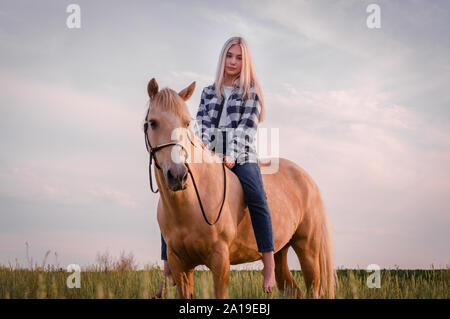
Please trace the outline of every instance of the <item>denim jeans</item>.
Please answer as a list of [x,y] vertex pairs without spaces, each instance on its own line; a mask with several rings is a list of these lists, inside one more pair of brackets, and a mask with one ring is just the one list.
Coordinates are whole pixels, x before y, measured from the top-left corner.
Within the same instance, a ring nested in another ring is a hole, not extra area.
[[[241,183],[243,190],[245,202],[248,206],[256,240],[259,253],[260,252],[265,252],[274,251],[273,233],[271,217],[266,194],[263,185],[262,177],[260,169],[257,163],[253,162],[247,162],[240,164],[235,164],[231,170],[232,172],[236,174]],[[167,260],[166,244],[161,234],[161,260]],[[226,153],[225,144],[224,142],[223,149],[224,154]]]
[[257,163],[251,162],[247,162],[240,165],[236,165],[231,169],[238,177],[241,183],[243,190],[245,203],[247,204],[249,211],[259,252],[265,252],[274,251],[273,234],[271,216],[267,201],[267,197],[263,187],[262,177],[260,169]]

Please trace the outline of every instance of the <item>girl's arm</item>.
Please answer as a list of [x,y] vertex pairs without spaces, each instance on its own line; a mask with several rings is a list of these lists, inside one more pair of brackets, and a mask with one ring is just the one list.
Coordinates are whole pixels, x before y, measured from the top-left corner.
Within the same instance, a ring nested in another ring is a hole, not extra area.
[[206,109],[205,100],[206,92],[204,88],[201,95],[201,98],[200,103],[196,117],[196,122],[194,128],[194,134],[198,136],[203,142],[204,144],[209,145],[211,139],[209,131],[208,126],[207,124],[211,122],[211,120],[208,113]]
[[256,92],[252,91],[249,98],[245,102],[243,115],[240,119],[236,129],[233,132],[233,136],[228,144],[227,153],[236,160],[245,152],[245,145],[249,145],[253,144],[255,139],[259,122],[259,118],[261,110],[261,105],[258,97]]

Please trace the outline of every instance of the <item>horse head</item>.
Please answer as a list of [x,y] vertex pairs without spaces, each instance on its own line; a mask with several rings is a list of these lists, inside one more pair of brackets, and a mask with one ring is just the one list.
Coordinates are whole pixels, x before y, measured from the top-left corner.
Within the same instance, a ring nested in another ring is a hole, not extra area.
[[191,83],[188,87],[182,90],[178,93],[169,88],[164,88],[160,91],[156,81],[153,77],[148,84],[147,89],[150,100],[144,126],[144,132],[146,139],[146,144],[147,148],[150,153],[150,158],[154,159],[156,167],[162,171],[166,185],[170,190],[175,192],[186,188],[186,184],[188,173],[185,163],[188,156],[188,148],[186,142],[186,134],[193,134],[189,129],[192,119],[185,102],[192,96],[195,88],[195,82]]

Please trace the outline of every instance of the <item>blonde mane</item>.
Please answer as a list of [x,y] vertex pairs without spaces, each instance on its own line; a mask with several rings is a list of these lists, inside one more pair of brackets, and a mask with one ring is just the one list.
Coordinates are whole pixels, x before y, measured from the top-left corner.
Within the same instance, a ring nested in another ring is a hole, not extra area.
[[166,87],[161,90],[157,93],[153,99],[150,104],[150,109],[156,107],[164,111],[172,113],[177,117],[184,121],[189,122],[192,118],[186,105],[182,98],[178,94],[177,92],[171,89]]

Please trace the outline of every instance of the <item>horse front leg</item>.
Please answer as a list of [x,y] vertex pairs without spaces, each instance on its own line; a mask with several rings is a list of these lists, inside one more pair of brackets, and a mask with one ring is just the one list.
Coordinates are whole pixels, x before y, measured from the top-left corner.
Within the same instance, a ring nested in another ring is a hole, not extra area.
[[169,265],[172,275],[173,280],[174,280],[177,287],[178,295],[179,298],[184,299],[193,298],[194,291],[193,274],[194,269],[184,264],[178,257],[178,256],[172,253],[168,253],[171,255],[168,258]]
[[209,268],[211,269],[213,277],[215,296],[218,299],[223,299],[227,298],[227,292],[230,280],[230,270],[229,249],[226,244],[221,244],[216,246],[213,252],[209,261]]

